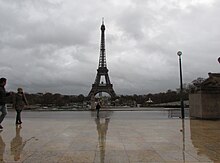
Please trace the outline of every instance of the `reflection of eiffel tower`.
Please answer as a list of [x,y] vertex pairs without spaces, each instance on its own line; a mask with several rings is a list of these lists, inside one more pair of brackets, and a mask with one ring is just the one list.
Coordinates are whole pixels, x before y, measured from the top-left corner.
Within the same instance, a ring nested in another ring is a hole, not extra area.
[[[97,70],[97,74],[96,77],[95,82],[92,86],[92,88],[88,96],[89,97],[95,96],[97,93],[101,92],[105,92],[109,94],[113,99],[116,95],[113,89],[113,85],[111,84],[110,79],[108,73],[107,65],[106,63],[105,46],[105,28],[104,21],[102,21],[101,30],[101,43],[100,52],[99,65]],[[105,84],[102,80],[101,82],[101,78],[103,75],[105,79]]]
[[[95,121],[97,126],[98,136],[99,145],[100,153],[100,163],[104,163],[105,161],[105,151],[106,137],[108,128],[108,124],[110,120],[109,118],[96,118]],[[104,120],[104,122],[101,122],[101,120]]]

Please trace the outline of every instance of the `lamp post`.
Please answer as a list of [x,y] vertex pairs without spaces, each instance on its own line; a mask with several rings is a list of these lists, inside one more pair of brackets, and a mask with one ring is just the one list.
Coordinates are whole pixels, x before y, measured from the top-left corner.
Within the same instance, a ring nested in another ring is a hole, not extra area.
[[179,56],[179,60],[180,74],[180,95],[181,109],[181,117],[183,120],[185,116],[184,115],[184,109],[183,94],[183,88],[182,77],[182,73],[181,58],[182,52],[180,51],[178,51],[177,54]]

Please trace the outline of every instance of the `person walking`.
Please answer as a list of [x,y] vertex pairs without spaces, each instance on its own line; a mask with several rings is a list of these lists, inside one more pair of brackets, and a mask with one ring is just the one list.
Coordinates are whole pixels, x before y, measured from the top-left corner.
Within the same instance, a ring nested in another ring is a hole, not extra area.
[[97,117],[99,117],[99,113],[101,106],[99,102],[97,102],[96,109],[97,113]]
[[18,91],[15,95],[13,101],[13,105],[17,113],[16,118],[16,125],[18,125],[22,123],[21,118],[21,113],[24,108],[25,105],[28,105],[28,103],[22,88],[18,88],[17,91]]
[[12,93],[7,93],[5,89],[5,87],[7,80],[6,78],[0,78],[0,109],[1,113],[0,118],[0,130],[4,129],[3,128],[1,124],[7,114],[6,101],[6,96],[12,95],[10,94]]

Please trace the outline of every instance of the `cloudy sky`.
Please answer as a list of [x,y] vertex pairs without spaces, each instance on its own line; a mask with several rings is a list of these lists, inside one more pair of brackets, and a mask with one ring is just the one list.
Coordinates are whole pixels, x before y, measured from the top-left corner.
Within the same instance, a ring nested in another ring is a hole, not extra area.
[[95,79],[97,71],[100,48],[100,29],[102,18],[104,16],[106,29],[106,44],[107,66],[109,70],[110,79],[114,87],[116,94],[144,94],[160,92],[170,89],[174,90],[179,87],[179,69],[177,51],[181,50],[183,53],[182,59],[183,73],[183,82],[187,84],[198,77],[208,78],[208,72],[219,72],[220,66],[217,60],[220,55],[220,0],[122,0],[124,1],[115,0],[0,0],[0,76],[8,78],[8,82],[6,88],[8,90],[15,91],[17,87],[23,87],[25,91],[30,93],[47,92],[66,94],[88,94]]

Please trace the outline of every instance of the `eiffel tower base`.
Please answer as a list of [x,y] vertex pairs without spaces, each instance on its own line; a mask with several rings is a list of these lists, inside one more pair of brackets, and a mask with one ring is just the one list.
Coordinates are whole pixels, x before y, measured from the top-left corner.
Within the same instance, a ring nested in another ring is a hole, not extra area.
[[95,96],[93,94],[91,97],[91,110],[95,110],[95,106],[96,108],[95,103]]
[[104,92],[108,93],[111,97],[113,99],[115,99],[116,95],[113,89],[113,88],[112,84],[108,84],[100,85],[94,84],[93,83],[92,88],[88,96],[89,99],[90,97],[91,101],[93,96],[95,97],[96,94],[100,92]]

